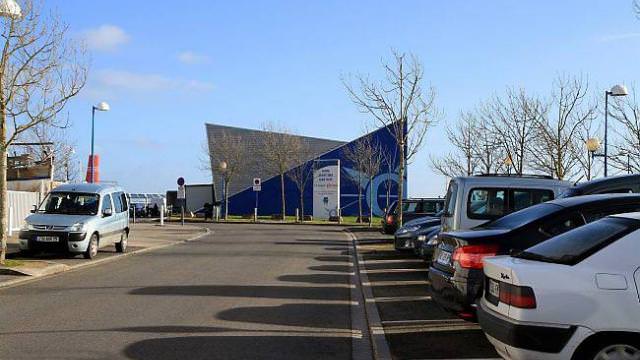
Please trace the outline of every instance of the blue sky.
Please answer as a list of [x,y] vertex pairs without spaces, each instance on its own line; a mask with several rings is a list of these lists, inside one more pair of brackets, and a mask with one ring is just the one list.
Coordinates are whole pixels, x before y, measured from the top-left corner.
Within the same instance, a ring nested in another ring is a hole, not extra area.
[[104,180],[115,180],[133,191],[161,192],[175,187],[175,178],[183,175],[189,183],[209,181],[209,175],[199,169],[205,121],[256,129],[266,121],[278,121],[305,135],[347,140],[360,136],[367,117],[359,112],[347,96],[340,79],[342,74],[365,73],[378,78],[381,74],[380,60],[389,56],[391,48],[416,54],[424,63],[426,80],[438,90],[437,106],[446,114],[430,132],[422,151],[409,168],[409,195],[442,195],[446,179],[431,172],[428,157],[451,151],[443,136],[445,124],[454,121],[461,110],[471,109],[474,105],[508,86],[522,87],[539,94],[548,94],[553,78],[562,73],[587,76],[598,95],[614,83],[634,84],[639,81],[640,23],[632,11],[631,0],[429,1],[218,1],[203,0],[165,1],[124,1],[48,0],[45,5],[56,10],[75,36],[86,39],[92,61],[89,82],[85,90],[68,108],[73,127],[69,132],[84,166],[90,145],[90,112],[92,104],[102,100],[110,102],[113,111],[97,114],[96,147],[102,158],[101,175]]

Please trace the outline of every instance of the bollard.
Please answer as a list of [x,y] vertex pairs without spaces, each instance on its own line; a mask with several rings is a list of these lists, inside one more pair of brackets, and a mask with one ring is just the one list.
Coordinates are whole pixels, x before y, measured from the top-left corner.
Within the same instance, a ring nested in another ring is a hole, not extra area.
[[254,222],[257,222],[258,220],[258,208],[254,208]]
[[165,207],[164,205],[161,205],[160,218],[160,225],[163,226],[164,226]]
[[338,223],[341,224],[342,222],[341,210],[340,207],[337,211],[338,217]]
[[297,207],[295,213],[296,219],[295,217],[295,222],[299,222],[299,210]]

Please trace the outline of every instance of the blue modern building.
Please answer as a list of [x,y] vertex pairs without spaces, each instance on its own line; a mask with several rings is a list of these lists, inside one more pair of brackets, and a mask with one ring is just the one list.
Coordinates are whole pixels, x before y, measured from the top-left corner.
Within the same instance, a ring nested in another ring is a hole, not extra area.
[[[301,167],[307,171],[312,171],[317,164],[327,160],[340,160],[340,182],[339,191],[341,212],[343,216],[358,215],[358,186],[361,190],[363,214],[369,215],[369,206],[371,202],[374,215],[381,216],[388,205],[398,198],[398,172],[399,158],[397,142],[388,128],[380,128],[364,136],[377,146],[385,156],[378,173],[371,181],[356,170],[356,166],[345,156],[348,149],[354,147],[358,139],[351,142],[345,142],[309,137],[299,137],[309,151],[308,160],[288,171],[295,171],[296,167]],[[262,155],[265,132],[213,124],[206,124],[210,154],[215,154],[218,145],[216,140],[226,135],[241,138],[246,145],[246,152],[249,159],[248,165],[237,174],[227,190],[229,198],[229,215],[252,215],[257,202],[259,215],[281,214],[281,194],[280,177],[271,170],[264,167],[264,156]],[[300,206],[300,193],[296,184],[289,176],[285,176],[285,202],[287,215],[293,215]],[[305,215],[313,215],[313,176],[310,175],[303,194]],[[221,194],[222,180],[212,157],[212,175],[216,194]],[[262,178],[261,191],[257,194],[253,190],[253,178]],[[405,190],[406,188],[406,171],[405,173]]]

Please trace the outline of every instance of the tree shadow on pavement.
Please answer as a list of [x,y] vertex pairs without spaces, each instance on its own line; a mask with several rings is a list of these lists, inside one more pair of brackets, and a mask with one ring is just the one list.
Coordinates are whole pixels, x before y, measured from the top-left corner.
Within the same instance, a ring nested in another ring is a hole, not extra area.
[[183,286],[156,286],[144,287],[131,290],[128,294],[138,295],[179,296],[209,296],[232,297],[268,298],[281,299],[298,299],[321,300],[342,300],[349,299],[350,293],[350,289],[346,288],[330,287],[307,287],[285,286],[253,286],[219,285],[185,285]]
[[294,282],[316,284],[349,284],[351,280],[352,275],[334,274],[307,274],[305,275],[283,275],[278,277],[278,280],[284,282]]
[[318,304],[307,303],[303,304],[287,304],[275,306],[266,306],[242,307],[225,310],[218,313],[215,317],[222,320],[242,322],[290,326],[322,328],[331,329],[343,329],[350,330],[351,326],[350,321],[350,306],[347,304]]
[[312,271],[331,272],[341,272],[350,273],[354,271],[354,270],[353,266],[347,265],[319,265],[315,266],[311,266],[307,268]]
[[252,359],[275,359],[279,360],[284,358],[313,360],[351,358],[351,339],[347,337],[276,336],[196,336],[194,337],[177,337],[152,339],[140,341],[128,346],[123,352],[126,357],[137,360],[146,359],[164,360],[169,359],[186,359],[195,360],[206,359],[210,360],[223,359],[227,360]]
[[351,262],[351,255],[350,257],[348,253],[344,255],[326,256],[318,256],[314,258],[315,260],[325,262],[344,262],[346,263]]

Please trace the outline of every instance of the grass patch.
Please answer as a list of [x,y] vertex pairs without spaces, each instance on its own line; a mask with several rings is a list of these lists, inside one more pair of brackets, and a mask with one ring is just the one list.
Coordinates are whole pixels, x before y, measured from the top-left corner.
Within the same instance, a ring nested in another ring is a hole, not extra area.
[[5,264],[0,265],[0,266],[9,267],[9,268],[14,267],[18,267],[24,265],[24,262],[19,260],[6,259],[4,263]]

